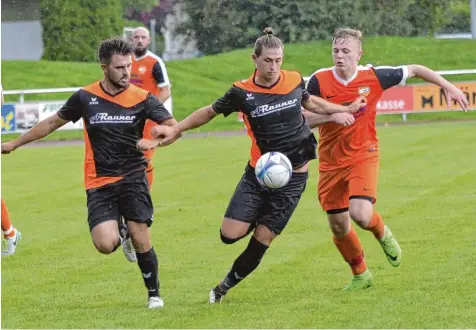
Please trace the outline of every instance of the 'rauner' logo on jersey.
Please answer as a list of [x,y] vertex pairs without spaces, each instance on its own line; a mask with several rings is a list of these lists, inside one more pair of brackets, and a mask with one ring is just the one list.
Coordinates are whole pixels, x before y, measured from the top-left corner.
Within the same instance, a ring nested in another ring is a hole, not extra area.
[[290,108],[294,107],[297,103],[299,99],[294,99],[292,100],[286,101],[281,103],[269,105],[270,104],[266,104],[258,107],[250,113],[251,117],[259,117],[263,116]]
[[135,115],[130,116],[118,115],[110,115],[107,113],[98,113],[93,116],[89,118],[90,124],[129,124],[133,123],[136,117]]
[[366,86],[363,86],[358,88],[358,93],[360,96],[364,96],[365,97],[369,95],[370,93],[370,87]]

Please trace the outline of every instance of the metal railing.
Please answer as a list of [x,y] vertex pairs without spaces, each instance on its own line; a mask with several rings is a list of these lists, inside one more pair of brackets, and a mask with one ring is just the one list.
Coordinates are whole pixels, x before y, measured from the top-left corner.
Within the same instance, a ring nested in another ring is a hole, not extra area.
[[[6,90],[2,93],[5,95],[19,95],[19,103],[25,103],[25,95],[30,94],[40,94],[57,93],[61,93],[74,92],[80,89],[82,87],[69,87],[67,88],[55,88],[35,89],[13,90]],[[476,69],[463,69],[461,70],[447,70],[437,71],[438,74],[443,75],[459,75],[472,74],[476,74]],[[305,82],[310,79],[310,77],[304,77]]]

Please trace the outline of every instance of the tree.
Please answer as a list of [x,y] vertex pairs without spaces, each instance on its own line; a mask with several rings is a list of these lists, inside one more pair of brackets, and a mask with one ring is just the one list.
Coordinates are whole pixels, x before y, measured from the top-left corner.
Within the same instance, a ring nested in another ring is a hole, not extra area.
[[44,53],[43,58],[48,60],[63,61],[96,61],[97,49],[100,42],[104,39],[122,35],[123,22],[122,17],[123,9],[119,1],[99,0],[80,0],[74,1],[52,0],[41,0],[41,21],[43,28]]
[[336,28],[346,26],[361,29],[365,35],[397,35],[401,36],[420,35],[426,35],[441,28],[445,19],[443,14],[448,5],[448,0],[289,0],[180,0],[189,19],[179,27],[179,32],[195,39],[200,50],[208,54],[213,54],[238,48],[251,46],[256,38],[261,35],[264,27],[271,26],[283,41],[288,43],[322,39],[329,39]]
[[158,6],[160,1],[158,0],[120,0],[122,6],[125,10],[129,9],[133,9],[139,11],[151,11],[154,6]]

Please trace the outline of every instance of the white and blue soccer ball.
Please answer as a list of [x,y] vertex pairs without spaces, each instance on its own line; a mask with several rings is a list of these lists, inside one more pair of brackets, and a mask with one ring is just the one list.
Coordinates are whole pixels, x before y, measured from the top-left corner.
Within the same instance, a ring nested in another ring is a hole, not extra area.
[[284,187],[289,181],[292,175],[292,167],[291,163],[287,157],[283,154],[279,152],[269,152],[262,155],[258,160],[255,169],[255,174],[258,181],[263,187],[274,189]]

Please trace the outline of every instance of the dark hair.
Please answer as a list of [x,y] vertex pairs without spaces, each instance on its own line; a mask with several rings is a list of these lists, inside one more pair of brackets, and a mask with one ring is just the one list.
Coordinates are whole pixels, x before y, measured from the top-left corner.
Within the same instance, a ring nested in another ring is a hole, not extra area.
[[260,37],[256,40],[254,48],[254,52],[257,57],[259,57],[262,53],[263,48],[280,48],[284,50],[284,46],[282,42],[279,38],[274,35],[273,30],[270,26],[264,29],[264,31],[265,35]]
[[134,50],[134,46],[131,42],[119,37],[115,37],[117,38],[112,38],[103,40],[99,46],[98,51],[98,59],[100,63],[105,64],[109,64],[113,55],[117,54],[124,55],[132,54]]

